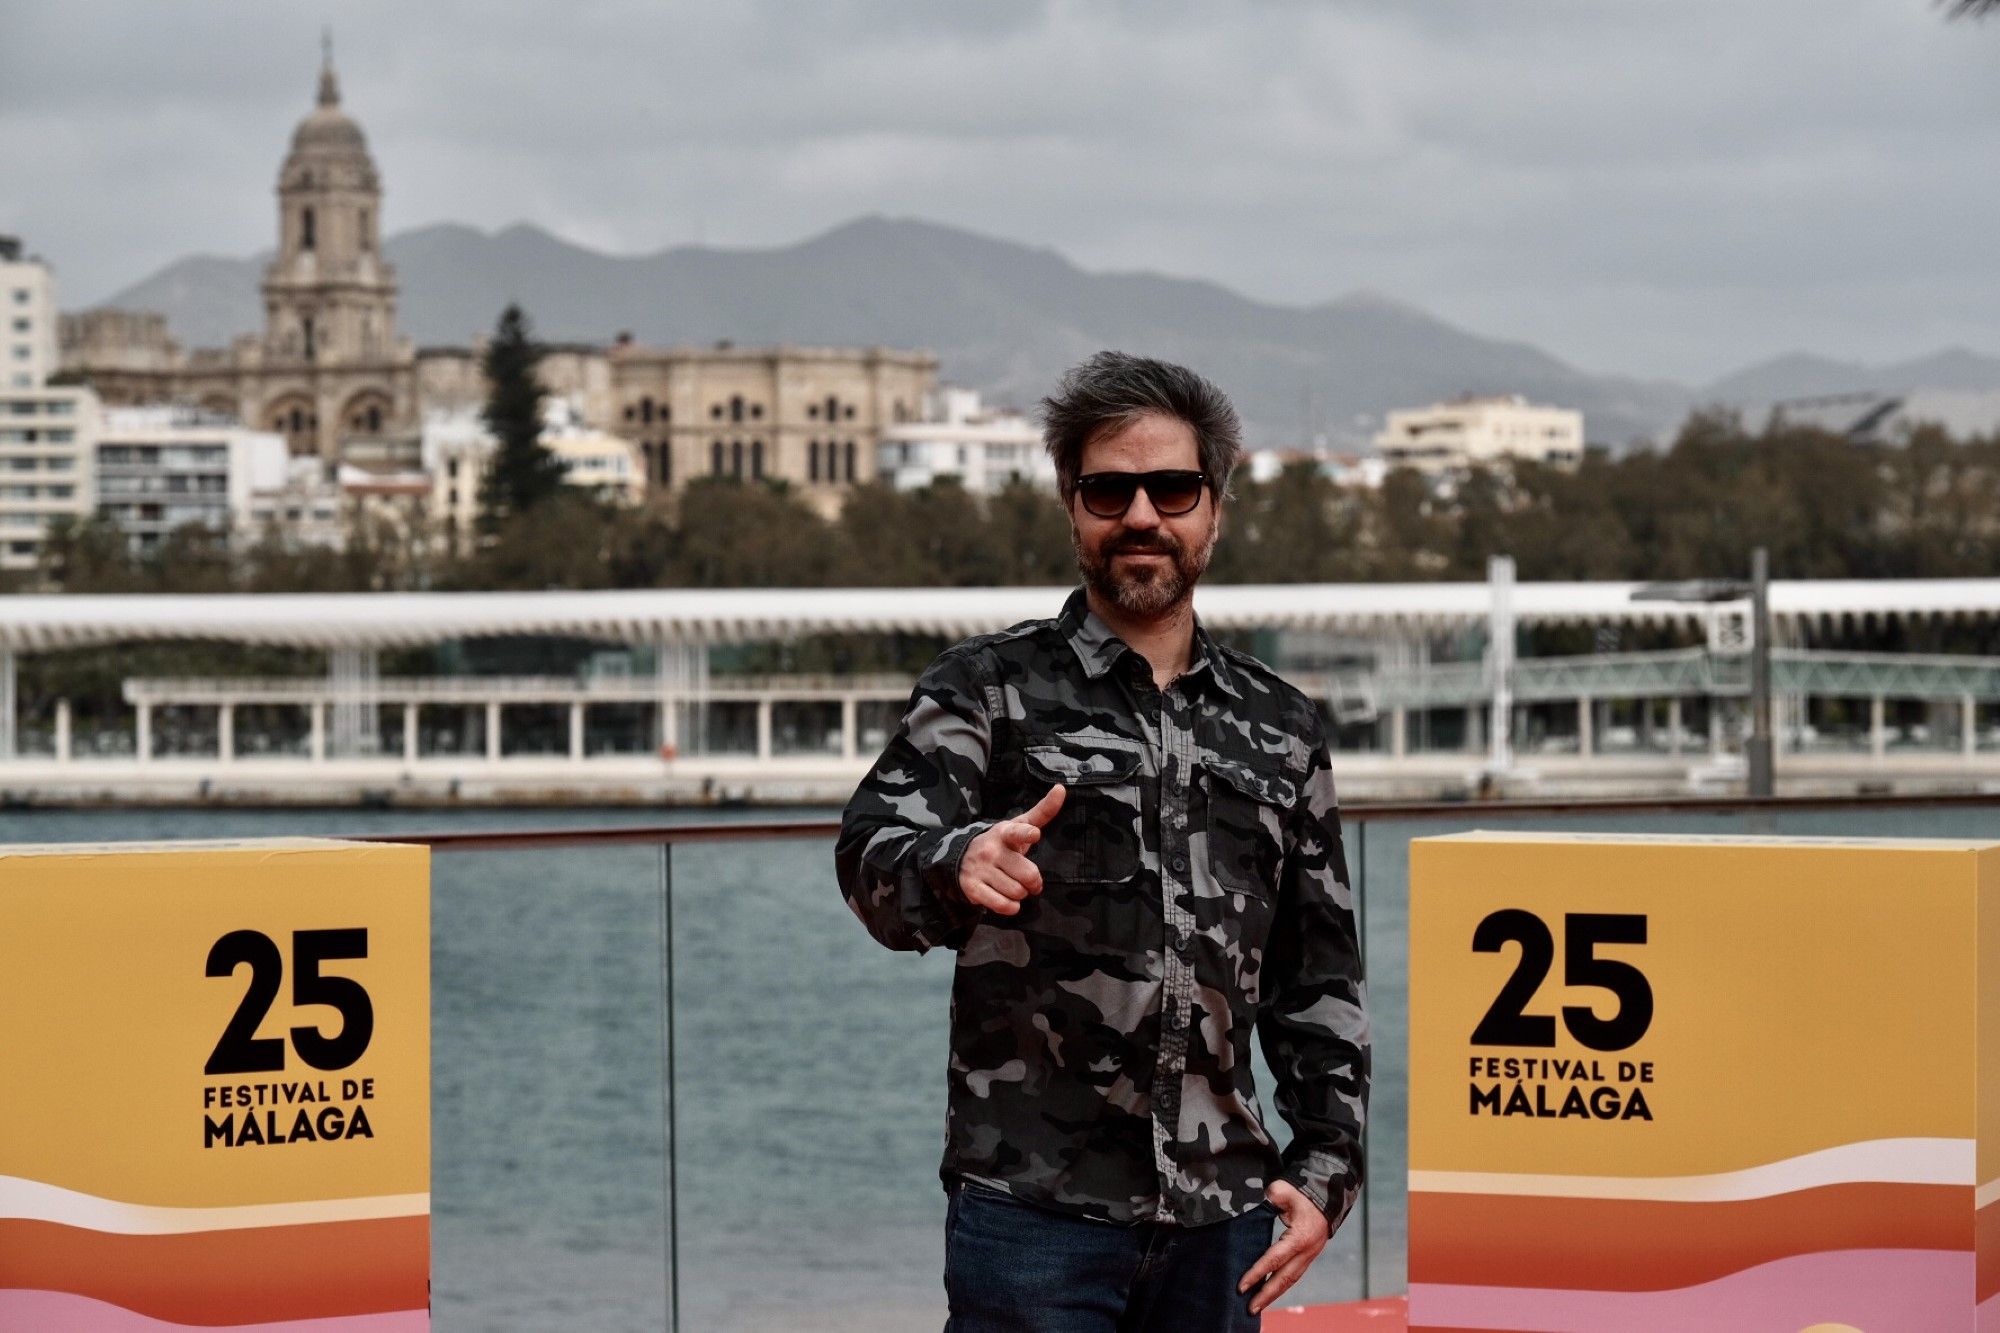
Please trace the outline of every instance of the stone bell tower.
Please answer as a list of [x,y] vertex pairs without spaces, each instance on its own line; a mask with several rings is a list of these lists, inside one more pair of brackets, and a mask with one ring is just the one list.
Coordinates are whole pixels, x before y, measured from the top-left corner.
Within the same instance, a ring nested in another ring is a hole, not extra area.
[[267,314],[262,350],[265,367],[293,372],[298,386],[267,401],[266,424],[287,434],[294,453],[336,457],[340,437],[351,433],[378,434],[411,411],[394,386],[383,384],[381,394],[356,396],[369,372],[386,372],[408,358],[395,333],[396,284],[392,268],[380,255],[381,182],[359,125],[342,110],[329,38],[325,45],[315,108],[298,124],[278,178],[279,245],[261,286]]

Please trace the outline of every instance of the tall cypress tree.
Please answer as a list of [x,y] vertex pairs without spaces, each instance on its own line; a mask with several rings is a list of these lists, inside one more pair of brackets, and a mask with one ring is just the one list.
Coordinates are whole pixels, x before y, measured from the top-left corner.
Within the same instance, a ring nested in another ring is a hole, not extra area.
[[559,459],[541,441],[543,388],[536,371],[544,350],[533,338],[527,318],[515,303],[505,309],[484,355],[483,367],[490,391],[482,416],[497,444],[481,484],[480,528],[490,535],[510,517],[526,513],[560,492],[565,470]]

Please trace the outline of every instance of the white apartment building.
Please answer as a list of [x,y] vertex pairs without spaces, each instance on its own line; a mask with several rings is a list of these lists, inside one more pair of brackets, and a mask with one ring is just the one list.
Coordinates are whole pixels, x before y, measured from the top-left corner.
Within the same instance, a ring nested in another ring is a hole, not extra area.
[[433,489],[432,479],[423,472],[375,471],[347,463],[337,464],[331,473],[317,455],[290,458],[283,486],[275,489],[257,488],[251,496],[249,522],[253,541],[272,531],[292,546],[344,549],[357,521],[383,524],[405,535],[418,534],[429,521]]
[[19,238],[0,235],[0,389],[12,391],[40,388],[58,367],[58,316],[53,275],[48,267],[34,256],[24,257]]
[[224,416],[178,405],[108,410],[95,449],[96,513],[124,531],[135,554],[151,553],[166,534],[186,524],[199,524],[227,537],[245,533],[253,524],[253,493],[284,486],[289,455],[284,438],[275,432],[247,430]]
[[1421,409],[1391,411],[1384,429],[1374,439],[1377,448],[1388,467],[1405,466],[1433,474],[1526,459],[1556,466],[1573,466],[1582,460],[1584,446],[1583,419],[1580,411],[1529,404],[1521,395],[1469,396]]
[[900,490],[920,489],[943,477],[957,477],[967,492],[993,495],[1012,481],[1021,479],[1053,491],[1055,483],[1054,464],[1045,451],[1041,431],[1019,412],[984,407],[976,390],[945,387],[928,396],[926,421],[884,426],[877,452],[880,475]]
[[1256,482],[1267,483],[1279,477],[1287,467],[1302,461],[1312,463],[1319,473],[1342,487],[1380,488],[1389,467],[1379,455],[1339,454],[1320,448],[1311,450],[1257,449],[1249,451],[1240,469]]
[[[431,485],[431,517],[456,549],[463,550],[478,521],[481,485],[496,443],[477,409],[457,408],[427,412],[422,429],[420,458]],[[565,465],[565,483],[595,491],[602,498],[623,504],[640,504],[647,495],[647,478],[632,441],[586,426],[575,403],[554,395],[544,401],[542,443]]]
[[0,570],[24,571],[36,568],[50,521],[62,515],[80,520],[89,515],[94,500],[93,481],[94,449],[102,421],[98,398],[89,388],[79,387],[0,388]]

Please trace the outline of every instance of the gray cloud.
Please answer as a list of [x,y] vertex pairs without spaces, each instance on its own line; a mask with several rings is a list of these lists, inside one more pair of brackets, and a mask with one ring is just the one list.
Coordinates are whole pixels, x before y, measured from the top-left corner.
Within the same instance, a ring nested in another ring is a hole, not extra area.
[[[1151,3],[740,0],[729,5],[619,0],[538,6],[358,0],[333,13],[343,88],[385,171],[388,225],[530,220],[584,243],[619,251],[786,242],[867,211],[923,216],[1059,248],[1089,267],[1205,275],[1263,298],[1310,304],[1360,286],[1390,293],[1481,331],[1531,340],[1588,368],[1701,378],[1794,346],[1879,360],[1954,342],[2000,350],[2000,277],[1990,224],[1999,209],[2000,25],[1946,24],[1926,0],[1682,0],[1662,5],[1581,0]],[[56,263],[69,301],[93,300],[187,252],[247,253],[269,244],[274,175],[291,126],[310,103],[318,16],[247,0],[194,4],[12,0],[0,46],[0,220]]]

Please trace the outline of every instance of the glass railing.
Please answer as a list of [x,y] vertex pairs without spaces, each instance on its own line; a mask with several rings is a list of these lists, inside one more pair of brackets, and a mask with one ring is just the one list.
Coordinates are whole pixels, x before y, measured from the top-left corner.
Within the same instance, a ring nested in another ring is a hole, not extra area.
[[[438,1329],[934,1329],[942,1323],[943,1196],[935,1176],[942,1142],[951,953],[886,953],[850,915],[832,879],[835,811],[802,808],[748,811],[0,811],[0,842],[325,834],[423,842],[433,847],[433,1261]],[[1472,829],[2000,837],[2000,797],[1947,798],[1355,807],[1344,814],[1347,855],[1361,905],[1375,1057],[1364,1203],[1286,1303],[1336,1302],[1405,1288],[1408,845],[1413,838]],[[1268,1109],[1272,1082],[1259,1054],[1256,1076]]]

